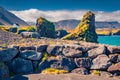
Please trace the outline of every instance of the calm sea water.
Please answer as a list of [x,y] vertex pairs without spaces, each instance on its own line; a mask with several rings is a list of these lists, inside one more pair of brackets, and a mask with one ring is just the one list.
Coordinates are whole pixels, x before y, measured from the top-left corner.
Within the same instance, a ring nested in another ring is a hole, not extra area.
[[111,45],[120,46],[120,36],[98,36],[98,42],[102,44],[107,44]]

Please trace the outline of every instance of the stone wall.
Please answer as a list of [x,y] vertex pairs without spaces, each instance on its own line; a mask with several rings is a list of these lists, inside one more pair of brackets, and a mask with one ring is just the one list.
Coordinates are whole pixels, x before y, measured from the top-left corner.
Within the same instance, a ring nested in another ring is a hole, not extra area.
[[9,80],[9,75],[11,75],[11,73],[15,75],[20,74],[38,73],[47,68],[52,68],[66,70],[70,72],[73,72],[81,74],[91,74],[92,70],[97,70],[102,71],[109,72],[116,75],[120,75],[120,47],[113,46],[103,45],[92,43],[82,42],[78,42],[80,43],[68,44],[48,44],[42,44],[35,46],[18,46],[14,45],[2,50],[0,50],[0,80],[3,79],[7,79]]

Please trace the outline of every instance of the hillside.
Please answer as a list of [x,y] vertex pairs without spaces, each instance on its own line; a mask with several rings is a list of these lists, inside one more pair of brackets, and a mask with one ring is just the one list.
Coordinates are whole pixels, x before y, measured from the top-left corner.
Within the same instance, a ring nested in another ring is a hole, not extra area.
[[7,10],[1,7],[0,8],[0,25],[3,25],[10,26],[16,23],[23,26],[28,26],[28,24],[24,21],[19,18],[18,17]]
[[[54,26],[55,24],[56,28],[61,28],[59,29],[63,28],[68,29],[72,29],[76,27],[80,21],[81,20],[76,20],[73,19],[69,20],[63,20],[56,22],[54,22]],[[110,21],[112,22],[95,22],[96,27],[99,28],[120,28],[120,23],[113,21],[115,22]]]

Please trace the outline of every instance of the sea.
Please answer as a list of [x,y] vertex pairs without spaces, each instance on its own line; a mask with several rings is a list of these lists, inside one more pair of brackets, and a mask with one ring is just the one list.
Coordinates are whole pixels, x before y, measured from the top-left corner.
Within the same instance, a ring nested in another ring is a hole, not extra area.
[[112,36],[98,36],[98,42],[101,44],[107,44],[115,46],[120,46],[120,36],[114,36],[116,35]]

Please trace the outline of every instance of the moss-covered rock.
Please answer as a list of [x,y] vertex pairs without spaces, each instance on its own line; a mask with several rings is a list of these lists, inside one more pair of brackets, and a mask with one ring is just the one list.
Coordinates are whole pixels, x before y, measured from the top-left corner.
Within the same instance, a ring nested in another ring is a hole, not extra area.
[[83,17],[81,21],[75,29],[69,34],[63,37],[62,39],[76,40],[81,40],[89,42],[97,42],[97,35],[95,31],[95,15],[90,11],[88,11]]
[[40,35],[42,37],[55,38],[55,27],[53,23],[45,19],[46,18],[39,17],[37,20],[37,25],[36,23],[37,31]]

